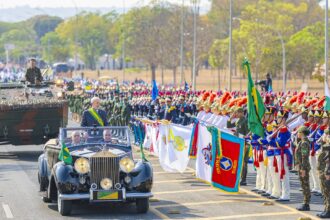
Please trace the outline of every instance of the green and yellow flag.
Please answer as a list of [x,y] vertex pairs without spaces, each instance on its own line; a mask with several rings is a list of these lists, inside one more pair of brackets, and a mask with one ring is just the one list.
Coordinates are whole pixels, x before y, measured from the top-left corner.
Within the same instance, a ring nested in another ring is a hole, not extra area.
[[66,143],[62,143],[62,147],[58,157],[58,159],[62,161],[66,164],[72,164],[72,157],[69,150],[65,144]]
[[243,66],[246,70],[248,75],[248,92],[247,90],[248,98],[248,127],[250,131],[254,134],[256,134],[261,137],[264,137],[264,129],[261,121],[265,112],[265,107],[261,96],[257,89],[255,87],[251,76],[250,65],[250,64],[246,57],[243,62]]

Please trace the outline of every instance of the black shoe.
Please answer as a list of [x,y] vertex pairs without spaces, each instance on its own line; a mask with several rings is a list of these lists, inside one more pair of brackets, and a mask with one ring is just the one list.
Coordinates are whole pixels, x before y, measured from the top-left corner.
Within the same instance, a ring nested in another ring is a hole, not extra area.
[[318,217],[323,218],[330,218],[330,211],[325,211],[327,212],[324,212],[319,215],[318,216]]
[[319,216],[325,213],[325,211],[324,211],[320,213],[315,214],[317,215],[315,216],[321,217]]
[[310,211],[310,207],[309,204],[303,204],[298,207],[296,209],[300,211]]
[[269,199],[278,199],[278,197],[270,196],[266,197]]
[[251,189],[252,192],[258,192],[259,190],[255,188]]
[[278,198],[280,199],[276,199],[275,201],[280,202],[286,202],[290,201],[290,199],[286,199]]
[[256,194],[262,194],[266,192],[262,190],[260,190],[256,192],[258,193]]
[[268,193],[262,193],[261,196],[264,196],[267,197],[271,195]]
[[318,192],[314,193],[315,196],[322,196],[322,193]]
[[243,181],[241,182],[240,183],[241,186],[246,186],[248,184],[244,181]]

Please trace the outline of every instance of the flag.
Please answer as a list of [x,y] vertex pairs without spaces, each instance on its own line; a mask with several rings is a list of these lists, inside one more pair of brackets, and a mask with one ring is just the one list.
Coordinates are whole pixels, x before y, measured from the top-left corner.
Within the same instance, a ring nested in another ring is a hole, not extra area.
[[170,164],[169,165],[171,168],[178,172],[184,172],[188,165],[189,159],[188,151],[189,149],[189,145],[191,133],[191,127],[189,126],[183,126],[172,124],[170,124],[169,127],[168,147],[169,159]]
[[217,129],[213,127],[212,135],[217,147],[213,152],[212,178],[211,180],[213,186],[218,188],[227,192],[235,193],[239,191],[241,172],[243,167],[244,151],[244,139],[239,138],[231,134],[225,132],[221,132]]
[[325,111],[329,111],[330,109],[330,94],[329,89],[326,78],[325,80],[325,102],[324,109]]
[[191,136],[190,140],[188,153],[190,158],[196,158],[197,150],[197,146],[198,134],[199,122],[198,120],[194,120],[193,126],[191,134]]
[[159,124],[153,124],[151,130],[151,134],[152,146],[153,152],[152,152],[155,156],[159,156],[159,151],[157,141],[158,141],[159,133]]
[[62,147],[58,157],[58,159],[62,161],[66,164],[72,164],[72,157],[69,150],[63,141],[62,146]]
[[139,139],[139,143],[140,147],[141,157],[143,161],[148,161],[145,156],[143,148],[143,137],[142,130],[141,126],[138,126],[137,129],[137,131]]
[[185,80],[184,89],[186,92],[189,91],[189,86],[187,82]]
[[146,133],[145,136],[143,144],[143,148],[144,148],[150,151],[150,152],[154,149],[150,149],[152,148],[151,130],[151,125],[149,124],[144,124]]
[[169,172],[175,172],[175,170],[169,166],[170,162],[169,158],[168,147],[167,142],[168,144],[168,125],[164,125],[162,124],[160,125],[159,126],[159,134],[157,144],[158,145],[157,147],[159,151],[159,161],[161,166],[164,171]]
[[264,129],[261,120],[262,119],[265,112],[265,109],[261,95],[255,87],[251,76],[250,68],[250,64],[249,61],[245,58],[243,62],[243,67],[245,66],[248,76],[248,92],[247,90],[248,98],[248,127],[251,132],[260,136],[260,137],[264,137]]
[[157,85],[155,80],[153,80],[152,83],[152,100],[156,100],[156,99],[158,96],[158,91],[159,93]]
[[199,129],[197,143],[196,167],[196,177],[208,183],[211,183],[212,165],[211,166],[212,160],[212,137],[210,133],[208,131],[206,126],[200,123],[199,125]]

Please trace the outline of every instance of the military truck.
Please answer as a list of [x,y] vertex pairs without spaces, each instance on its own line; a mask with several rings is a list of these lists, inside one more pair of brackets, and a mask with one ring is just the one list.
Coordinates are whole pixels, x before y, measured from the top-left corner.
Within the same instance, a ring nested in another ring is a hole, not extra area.
[[67,126],[68,120],[68,102],[64,99],[62,91],[49,84],[33,85],[27,85],[20,82],[14,83],[0,83],[0,143],[9,143],[15,145],[42,144],[45,143],[48,139],[57,137],[59,132],[59,128]]

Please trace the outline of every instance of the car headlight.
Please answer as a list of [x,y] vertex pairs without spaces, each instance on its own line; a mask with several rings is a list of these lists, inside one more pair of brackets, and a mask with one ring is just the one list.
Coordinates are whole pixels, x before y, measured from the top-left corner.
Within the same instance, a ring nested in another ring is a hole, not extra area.
[[89,161],[85,158],[80,158],[76,160],[74,166],[75,170],[80,174],[85,174],[89,172],[90,170],[90,165]]
[[121,170],[127,173],[131,172],[134,169],[135,165],[133,160],[128,157],[123,158],[121,159],[119,165],[120,163],[120,166]]
[[112,180],[108,178],[103,178],[100,183],[100,186],[103,188],[101,189],[108,190],[111,188],[112,188],[113,184]]
[[62,98],[63,94],[62,92],[58,92],[57,95],[58,98]]

